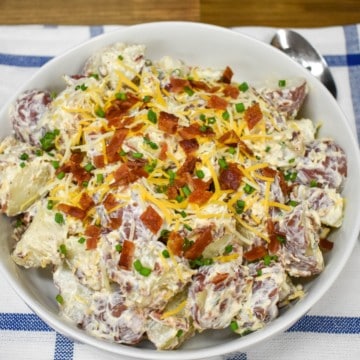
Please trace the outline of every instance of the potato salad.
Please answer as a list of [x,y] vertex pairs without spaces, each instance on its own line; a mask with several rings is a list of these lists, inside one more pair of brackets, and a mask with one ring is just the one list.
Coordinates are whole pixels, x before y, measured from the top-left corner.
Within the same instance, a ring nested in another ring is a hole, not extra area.
[[148,339],[156,349],[169,350],[177,348],[192,336],[209,329],[229,329],[241,336],[262,328],[279,315],[279,309],[306,296],[302,285],[306,279],[318,275],[324,268],[324,251],[331,251],[330,231],[342,225],[344,205],[341,189],[347,174],[346,154],[332,138],[317,138],[318,120],[299,116],[309,91],[305,79],[274,79],[257,86],[235,76],[231,67],[211,68],[190,64],[168,56],[155,60],[147,59],[145,45],[116,43],[93,54],[78,74],[64,75],[64,89],[56,93],[50,89],[32,89],[22,93],[9,109],[14,133],[0,142],[0,208],[14,223],[12,259],[20,266],[27,268],[49,268],[58,294],[56,299],[62,316],[93,336],[112,342],[134,345]]

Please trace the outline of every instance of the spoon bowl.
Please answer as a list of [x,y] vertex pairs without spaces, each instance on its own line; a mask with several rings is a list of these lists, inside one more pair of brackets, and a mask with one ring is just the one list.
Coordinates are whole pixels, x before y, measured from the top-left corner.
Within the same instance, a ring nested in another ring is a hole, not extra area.
[[327,63],[321,54],[303,37],[298,33],[294,31],[286,29],[280,29],[275,34],[271,41],[271,45],[282,51],[305,68],[309,70],[317,79],[321,81],[336,99],[337,93],[336,85]]

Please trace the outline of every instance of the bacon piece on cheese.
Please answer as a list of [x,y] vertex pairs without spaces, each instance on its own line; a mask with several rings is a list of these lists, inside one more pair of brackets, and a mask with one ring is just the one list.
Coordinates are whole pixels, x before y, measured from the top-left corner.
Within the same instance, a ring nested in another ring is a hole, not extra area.
[[98,241],[101,233],[101,231],[100,227],[93,225],[88,225],[85,230],[85,235],[87,236],[86,245],[86,249],[88,250],[95,249],[97,246]]
[[208,226],[207,228],[203,229],[201,229],[201,231],[195,242],[187,249],[185,250],[184,254],[185,258],[190,259],[188,260],[193,260],[201,256],[206,247],[213,241],[212,231],[212,227]]
[[61,203],[57,205],[57,207],[59,210],[72,217],[82,220],[86,217],[86,211],[78,207],[62,203]]
[[245,110],[244,118],[247,123],[249,130],[253,129],[256,124],[263,118],[263,116],[259,103],[255,103],[249,107]]
[[133,261],[133,257],[135,250],[135,245],[132,241],[126,240],[123,241],[122,248],[120,258],[118,263],[119,267],[124,269],[127,270],[131,270]]
[[159,129],[167,134],[175,134],[177,130],[179,118],[176,115],[162,111],[159,114],[158,127]]
[[211,95],[207,103],[207,106],[210,108],[220,110],[226,110],[228,103],[226,100],[219,96],[212,94],[214,95]]
[[181,255],[183,251],[184,239],[178,232],[172,231],[169,235],[168,241],[167,242],[167,246],[173,255],[177,256],[181,256]]
[[106,147],[106,153],[109,164],[120,160],[120,156],[119,153],[121,149],[121,147],[125,139],[129,132],[129,130],[125,128],[121,128],[123,129],[117,129],[114,133],[114,134],[110,140],[108,145]]
[[194,138],[190,139],[184,139],[179,141],[179,144],[186,154],[189,154],[194,152],[199,149],[199,144],[197,140]]
[[144,224],[153,234],[157,234],[157,233],[160,229],[163,223],[163,219],[153,207],[149,205],[140,217],[141,220]]
[[219,177],[219,181],[221,189],[224,190],[237,190],[240,185],[242,177],[242,173],[240,169],[238,168],[236,163],[228,163],[228,166],[220,171]]

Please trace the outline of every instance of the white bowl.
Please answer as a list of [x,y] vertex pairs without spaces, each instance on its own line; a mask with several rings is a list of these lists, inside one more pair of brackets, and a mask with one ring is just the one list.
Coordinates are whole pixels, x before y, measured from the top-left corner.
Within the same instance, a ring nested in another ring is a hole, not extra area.
[[[263,329],[241,338],[227,331],[206,332],[192,339],[180,349],[169,352],[158,352],[145,343],[137,347],[109,343],[92,337],[60,317],[55,299],[56,291],[48,274],[43,270],[26,270],[17,266],[10,258],[11,242],[9,238],[10,228],[8,221],[4,218],[0,218],[0,268],[17,293],[45,322],[61,333],[76,340],[116,354],[145,359],[199,359],[242,350],[287,329],[309,310],[325,293],[335,281],[347,261],[355,244],[360,228],[360,192],[358,184],[360,177],[360,161],[358,144],[344,116],[335,100],[325,88],[307,71],[274,48],[230,30],[209,25],[181,22],[160,22],[133,26],[95,38],[54,59],[41,68],[34,77],[15,94],[12,101],[24,90],[34,88],[63,88],[63,83],[60,77],[64,74],[75,74],[79,72],[87,58],[97,49],[117,41],[146,44],[148,57],[154,59],[167,55],[182,59],[190,64],[216,67],[229,65],[238,78],[252,83],[265,80],[298,77],[306,78],[310,88],[310,94],[306,102],[303,114],[316,122],[324,122],[319,135],[333,137],[345,151],[348,158],[348,177],[344,187],[343,194],[347,200],[343,226],[331,236],[336,245],[326,258],[326,268],[322,274],[306,285],[306,296],[293,306],[282,312],[279,317]],[[12,131],[8,116],[8,103],[0,113],[1,128],[0,133],[1,138]]]

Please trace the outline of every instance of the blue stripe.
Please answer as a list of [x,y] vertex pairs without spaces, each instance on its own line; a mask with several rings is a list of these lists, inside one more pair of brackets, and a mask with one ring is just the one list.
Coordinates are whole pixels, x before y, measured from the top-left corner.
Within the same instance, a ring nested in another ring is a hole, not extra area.
[[41,56],[19,55],[11,55],[13,54],[0,53],[0,65],[5,65],[21,67],[40,67],[42,66],[51,59],[53,58],[49,56]]
[[235,353],[237,354],[233,354],[226,356],[225,356],[224,360],[247,360],[247,354],[245,353]]
[[307,315],[302,318],[295,324],[291,328],[286,331],[289,332],[307,332],[316,333],[339,334],[360,334],[360,317],[345,317],[323,316],[311,316]]
[[36,315],[34,314],[7,313],[0,313],[0,330],[23,331],[40,331],[44,332],[55,331],[51,328]]
[[[360,139],[360,81],[360,64],[358,63],[354,65],[349,67],[349,77],[353,108],[354,112],[358,139]],[[358,31],[356,25],[350,25],[344,26],[344,30],[346,45],[346,49],[348,54],[348,58],[351,63],[356,62],[356,58],[360,58],[360,53],[359,36]],[[357,54],[356,57],[351,54]]]
[[56,336],[54,360],[71,360],[73,359],[74,349],[74,342],[69,339],[58,333],[57,332]]
[[359,66],[360,64],[360,54],[358,53],[350,53],[347,55],[324,55],[324,57],[327,62],[329,66],[336,67],[344,67],[349,66],[347,67]]
[[104,33],[104,27],[102,26],[90,26],[90,36],[93,37],[100,35]]

